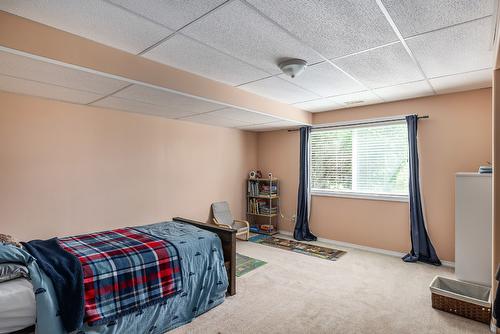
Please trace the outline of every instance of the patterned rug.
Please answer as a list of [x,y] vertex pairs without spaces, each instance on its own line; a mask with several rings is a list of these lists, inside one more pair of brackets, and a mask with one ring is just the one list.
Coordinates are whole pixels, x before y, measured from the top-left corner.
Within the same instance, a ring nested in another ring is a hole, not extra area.
[[240,277],[249,272],[265,264],[266,264],[266,262],[236,253],[236,277]]
[[272,236],[262,235],[258,235],[250,237],[249,241],[260,244],[291,251],[328,260],[335,261],[347,252],[344,251],[310,244],[309,244],[293,240],[286,239]]

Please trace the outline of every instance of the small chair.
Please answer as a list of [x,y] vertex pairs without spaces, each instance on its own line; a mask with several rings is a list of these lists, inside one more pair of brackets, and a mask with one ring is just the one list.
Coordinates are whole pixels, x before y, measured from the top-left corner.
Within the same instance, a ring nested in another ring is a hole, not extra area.
[[249,223],[246,221],[233,219],[233,217],[230,211],[229,206],[227,202],[218,202],[212,204],[212,210],[214,218],[213,217],[213,222],[218,226],[237,230],[236,236],[245,235],[245,239],[243,240],[248,240],[250,232],[249,227]]

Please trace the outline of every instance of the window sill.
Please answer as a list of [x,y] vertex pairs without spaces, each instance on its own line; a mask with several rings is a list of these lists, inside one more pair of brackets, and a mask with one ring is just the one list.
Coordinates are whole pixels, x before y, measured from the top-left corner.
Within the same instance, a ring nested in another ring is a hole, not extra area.
[[327,191],[316,190],[312,190],[311,195],[314,196],[320,196],[335,197],[356,199],[373,200],[387,201],[404,202],[408,202],[408,196],[400,195],[371,194],[363,193],[358,193]]

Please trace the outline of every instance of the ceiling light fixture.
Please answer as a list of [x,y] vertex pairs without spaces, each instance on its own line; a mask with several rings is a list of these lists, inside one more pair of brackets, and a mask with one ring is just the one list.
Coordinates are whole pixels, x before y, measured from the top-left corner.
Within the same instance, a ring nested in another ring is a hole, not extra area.
[[299,75],[305,70],[307,66],[307,62],[305,60],[299,59],[288,59],[284,61],[283,61],[278,64],[279,67],[283,72],[284,73],[292,78],[294,78]]

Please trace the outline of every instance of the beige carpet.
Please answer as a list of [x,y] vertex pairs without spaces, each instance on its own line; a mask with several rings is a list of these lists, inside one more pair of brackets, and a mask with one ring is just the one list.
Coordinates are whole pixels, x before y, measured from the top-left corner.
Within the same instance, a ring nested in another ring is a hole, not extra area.
[[338,247],[349,251],[337,261],[333,262],[249,242],[239,242],[237,248],[239,253],[266,261],[267,264],[237,279],[237,294],[229,298],[221,305],[194,320],[190,323],[169,333],[219,333],[224,334],[247,333],[371,333],[417,333],[421,334],[444,333],[490,333],[487,325],[479,323],[432,309],[428,285],[436,274],[453,277],[452,269],[421,264],[406,264],[398,258]]

